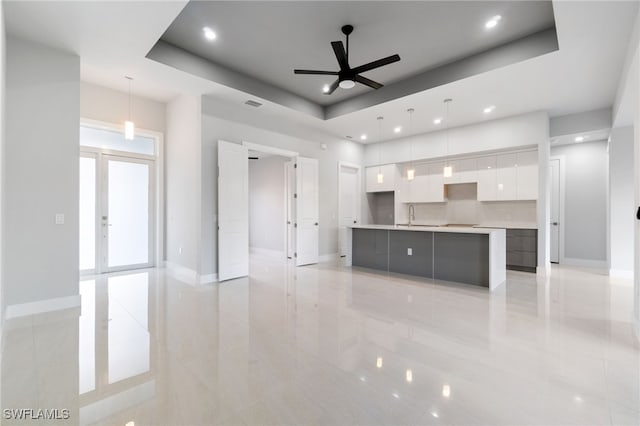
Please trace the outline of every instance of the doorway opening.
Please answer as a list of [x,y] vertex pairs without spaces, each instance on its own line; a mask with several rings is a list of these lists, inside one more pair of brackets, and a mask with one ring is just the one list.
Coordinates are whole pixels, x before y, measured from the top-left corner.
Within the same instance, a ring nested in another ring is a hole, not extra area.
[[139,132],[133,140],[126,140],[121,130],[111,124],[83,121],[80,128],[80,141],[79,236],[79,267],[81,274],[86,275],[152,267],[156,264],[158,253],[156,244],[159,226],[157,189],[159,180],[157,165],[158,154],[161,144],[161,135],[151,132]]
[[[281,251],[280,256],[284,259],[286,254],[292,256],[296,266],[318,263],[319,254],[319,173],[318,160],[299,156],[297,152],[246,142],[240,144],[219,140],[218,147],[218,281],[224,281],[249,275],[250,229],[250,208],[249,161],[259,161],[260,154],[266,159],[275,156],[284,158],[273,161],[280,164],[280,176],[284,178],[278,185],[283,191],[273,197],[275,204],[279,198],[285,214],[274,214],[275,220],[280,217],[283,226],[274,232],[264,230],[262,220],[270,213],[265,210],[267,205],[258,200],[254,200],[252,210],[256,217],[254,233],[266,235],[275,243],[265,250],[277,253]],[[274,237],[275,233],[281,233],[282,239]],[[249,160],[249,157],[258,157],[258,160]],[[258,237],[253,237],[256,245]]]
[[338,167],[338,207],[339,215],[338,234],[339,254],[342,261],[345,265],[351,265],[351,241],[350,237],[349,226],[360,224],[361,208],[361,166],[343,162],[339,162]]
[[293,259],[295,251],[294,243],[295,239],[292,215],[294,209],[293,204],[295,181],[295,177],[292,173],[294,162],[290,157],[252,150],[249,150],[249,241],[249,249],[250,255],[264,256],[275,259]]

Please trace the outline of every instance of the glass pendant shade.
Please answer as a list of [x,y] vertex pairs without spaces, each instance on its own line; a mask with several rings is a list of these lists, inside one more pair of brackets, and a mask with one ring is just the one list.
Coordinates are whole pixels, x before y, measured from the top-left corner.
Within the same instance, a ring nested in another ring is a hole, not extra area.
[[135,126],[133,121],[131,121],[127,120],[126,122],[125,120],[125,139],[128,140],[132,140],[134,139],[135,131]]
[[415,170],[412,168],[411,168],[407,170],[407,179],[409,180],[413,180],[415,176]]

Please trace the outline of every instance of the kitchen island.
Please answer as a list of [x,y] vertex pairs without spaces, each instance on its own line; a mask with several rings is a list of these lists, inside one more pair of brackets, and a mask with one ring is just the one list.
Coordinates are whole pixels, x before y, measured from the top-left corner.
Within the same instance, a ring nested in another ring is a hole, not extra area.
[[439,280],[457,282],[486,287],[493,290],[506,281],[506,229],[459,227],[407,226],[397,225],[353,225],[347,234],[351,239],[351,253],[347,254],[346,264],[389,272],[408,274]]

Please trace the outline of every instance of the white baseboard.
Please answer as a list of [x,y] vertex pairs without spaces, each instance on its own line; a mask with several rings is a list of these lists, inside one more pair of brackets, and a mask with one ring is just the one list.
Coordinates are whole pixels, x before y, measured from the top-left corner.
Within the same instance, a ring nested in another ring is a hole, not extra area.
[[336,260],[339,259],[339,254],[337,253],[332,253],[328,254],[320,255],[318,259],[320,263],[331,262]]
[[250,254],[252,254],[259,255],[280,260],[285,258],[284,253],[284,251],[280,250],[265,249],[263,248],[251,247],[249,248]]
[[199,283],[201,284],[205,284],[209,283],[218,282],[218,276],[219,275],[216,273],[211,274],[199,275]]
[[198,285],[210,283],[218,281],[218,274],[216,273],[202,275],[191,269],[166,260],[164,264],[167,271],[170,275],[179,280],[191,285]]
[[77,295],[47,299],[33,302],[18,304],[8,305],[5,312],[5,319],[8,320],[26,316],[67,309],[81,307],[81,297],[78,293]]
[[571,258],[565,258],[561,262],[562,265],[582,267],[608,271],[608,261],[594,260],[583,259]]
[[610,269],[609,270],[609,276],[619,278],[629,279],[633,279],[634,277],[634,272],[635,271],[631,270]]

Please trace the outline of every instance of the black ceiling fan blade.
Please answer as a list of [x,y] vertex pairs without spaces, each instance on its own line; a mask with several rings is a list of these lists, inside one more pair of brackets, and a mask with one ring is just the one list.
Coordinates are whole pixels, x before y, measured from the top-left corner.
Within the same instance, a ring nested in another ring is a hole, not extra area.
[[339,79],[337,79],[329,86],[329,90],[324,94],[328,95],[332,94],[337,88],[339,84]]
[[400,56],[396,54],[388,57],[377,60],[357,67],[352,70],[355,74],[357,74],[372,70],[395,62],[400,61]]
[[336,58],[339,64],[341,70],[349,70],[349,65],[347,59],[346,53],[342,41],[332,41],[331,44],[333,48]]
[[295,69],[293,74],[297,74],[318,75],[337,75],[340,73],[337,71],[329,71],[313,70]]
[[360,75],[356,75],[355,77],[355,81],[372,88],[374,89],[378,89],[384,86],[383,85],[383,84],[377,82],[369,79]]

